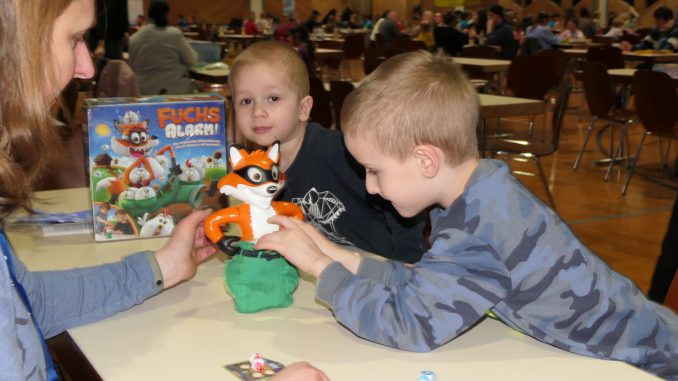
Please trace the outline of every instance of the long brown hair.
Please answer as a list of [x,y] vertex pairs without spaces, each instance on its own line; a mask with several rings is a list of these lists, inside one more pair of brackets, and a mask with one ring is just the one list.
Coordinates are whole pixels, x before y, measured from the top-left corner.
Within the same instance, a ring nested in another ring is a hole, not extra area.
[[47,163],[58,156],[62,147],[57,128],[50,110],[56,101],[45,96],[46,88],[54,88],[58,86],[52,66],[52,56],[51,52],[52,32],[56,18],[63,13],[73,0],[6,0],[0,8],[0,84],[3,94],[0,98],[0,220],[4,218],[13,211],[19,208],[31,211],[31,191],[34,183]]

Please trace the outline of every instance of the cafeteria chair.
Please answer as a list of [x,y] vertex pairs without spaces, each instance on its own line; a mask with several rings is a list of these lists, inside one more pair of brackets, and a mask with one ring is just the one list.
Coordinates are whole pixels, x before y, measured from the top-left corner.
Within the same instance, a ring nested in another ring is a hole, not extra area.
[[346,36],[342,46],[343,54],[343,58],[341,61],[342,72],[341,79],[357,80],[362,77],[361,73],[356,73],[363,69],[361,60],[365,50],[365,33],[354,33]]
[[385,60],[385,54],[383,49],[376,46],[370,46],[364,51],[363,67],[365,75],[369,75],[373,71]]
[[[678,120],[678,95],[672,78],[665,72],[649,70],[636,70],[633,79],[633,86],[635,94],[635,102],[637,115],[645,130],[641,137],[635,156],[632,161],[628,171],[627,177],[622,189],[622,195],[626,194],[630,180],[636,168],[646,138],[649,134],[658,137],[660,142],[660,154],[662,174],[666,173],[668,156],[672,140],[678,139],[678,132],[675,127]],[[669,139],[665,152],[662,143],[664,139]]]
[[670,285],[663,303],[665,306],[677,313],[678,313],[678,271],[677,271],[673,278],[671,285]]
[[320,124],[326,128],[331,128],[333,123],[332,110],[329,96],[321,79],[313,76],[309,76],[310,94],[313,100],[313,106],[310,113],[310,120]]
[[587,51],[585,59],[588,62],[598,62],[604,64],[607,69],[617,69],[625,67],[625,62],[621,48],[609,45],[602,45],[600,46],[592,46]]
[[420,40],[411,40],[408,42],[407,51],[409,51],[428,50],[428,47],[427,47],[425,42]]
[[349,93],[354,89],[354,85],[350,82],[344,81],[330,81],[330,89],[329,94],[332,106],[334,113],[335,127],[337,130],[341,130],[340,115],[344,100]]
[[[318,58],[317,60],[321,69],[321,74],[323,78],[332,79],[337,79],[341,77],[341,68],[342,58],[334,55],[324,56],[322,58]],[[343,49],[343,42],[334,40],[322,40],[316,44],[318,48],[334,49],[341,50]]]
[[[483,73],[471,71],[467,73],[473,84],[475,85],[479,92],[488,93],[495,91],[500,87],[500,83],[501,81],[497,73]],[[499,51],[493,46],[473,45],[463,47],[459,56],[466,58],[491,59],[497,59],[498,53]]]
[[537,168],[539,176],[545,189],[549,204],[555,210],[556,206],[541,164],[540,158],[553,154],[558,150],[559,142],[565,113],[571,90],[568,81],[563,80],[559,83],[558,90],[558,96],[552,114],[550,129],[545,128],[544,133],[539,136],[533,134],[526,140],[502,139],[489,139],[485,144],[485,149],[491,152],[491,157],[499,154],[516,156],[519,158],[532,160],[535,164]]
[[554,86],[553,82],[553,74],[555,70],[555,63],[553,57],[541,55],[532,55],[528,56],[517,56],[512,59],[508,69],[506,83],[507,89],[511,91],[512,95],[516,97],[543,100],[548,91]]
[[626,32],[621,36],[619,37],[618,41],[620,42],[625,41],[632,45],[634,45],[640,42],[641,41],[641,37],[637,34],[633,33],[626,33]]
[[[554,87],[553,76],[555,69],[554,57],[539,55],[519,55],[512,59],[508,69],[506,80],[506,87],[511,92],[514,97],[540,100],[544,100],[549,90]],[[534,126],[534,117],[530,117],[528,128],[528,134],[531,134]]]
[[465,46],[461,49],[460,57],[472,58],[491,59],[497,59],[499,51],[493,46],[475,45],[471,45]]
[[548,49],[537,52],[536,55],[543,56],[551,57],[553,61],[553,67],[552,76],[550,80],[552,85],[551,86],[552,89],[556,89],[561,80],[565,77],[568,70],[568,60],[567,56],[565,52],[559,49]]
[[595,35],[594,37],[593,35],[592,42],[595,43],[599,43],[605,45],[611,45],[614,43],[618,41],[618,37],[614,36],[599,35]]
[[[615,110],[615,89],[610,78],[605,65],[599,62],[587,62],[583,62],[582,79],[585,97],[586,102],[591,115],[591,120],[588,126],[586,135],[574,163],[573,168],[576,172],[580,164],[589,139],[597,121],[602,121],[606,122],[606,128],[610,128],[610,142],[608,154],[610,158],[610,162],[604,178],[607,181],[616,160],[622,156],[622,152],[626,139],[626,132],[629,125],[634,122],[627,114],[627,110]],[[614,133],[613,126],[620,126],[620,141],[615,155]]]

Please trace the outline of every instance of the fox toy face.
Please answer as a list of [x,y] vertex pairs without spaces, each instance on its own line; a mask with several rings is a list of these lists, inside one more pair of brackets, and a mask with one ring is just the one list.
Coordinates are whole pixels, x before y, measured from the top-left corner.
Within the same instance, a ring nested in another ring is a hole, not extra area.
[[148,120],[141,121],[139,114],[133,111],[128,111],[120,121],[116,120],[114,122],[116,129],[121,137],[113,137],[111,141],[111,146],[114,152],[120,155],[136,158],[147,156],[150,151],[159,144],[156,137],[149,135],[148,130]]
[[278,166],[279,158],[279,143],[275,142],[267,151],[257,150],[250,153],[241,148],[231,146],[229,152],[229,160],[233,170],[218,183],[218,187],[221,193],[238,198],[244,202],[261,209],[270,209],[271,201],[284,185],[284,179]]

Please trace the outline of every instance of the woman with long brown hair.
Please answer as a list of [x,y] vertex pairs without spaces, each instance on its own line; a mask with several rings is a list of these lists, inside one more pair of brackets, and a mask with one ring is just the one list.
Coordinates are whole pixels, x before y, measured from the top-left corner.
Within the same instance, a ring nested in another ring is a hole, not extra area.
[[[191,214],[176,227],[172,238],[159,250],[132,254],[115,263],[71,271],[29,272],[13,254],[4,232],[0,229],[0,243],[4,259],[0,259],[0,373],[4,379],[21,380],[50,380],[58,378],[42,337],[50,337],[74,326],[101,319],[128,308],[161,291],[193,276],[198,263],[214,254],[216,250],[206,241],[200,224],[209,212],[202,211]],[[60,139],[51,111],[62,89],[74,78],[91,78],[95,72],[84,40],[84,35],[94,22],[94,0],[5,0],[0,8],[0,77],[3,94],[0,98],[0,224],[15,210],[32,211],[32,188],[47,163],[61,154]]]
[[[0,376],[10,380],[55,380],[59,377],[43,339],[75,326],[101,319],[139,303],[163,290],[192,277],[198,264],[217,252],[205,237],[201,224],[209,212],[200,211],[190,214],[175,227],[172,237],[158,250],[132,254],[115,263],[80,269],[61,271],[29,272],[15,256],[2,228],[5,219],[16,210],[32,211],[32,188],[47,163],[61,154],[60,138],[51,113],[59,94],[73,78],[91,78],[95,72],[83,36],[94,22],[94,0],[4,0],[0,6],[0,78],[3,94],[0,98],[0,247],[4,255],[0,260]],[[324,374],[304,361],[289,366],[275,377],[275,381],[294,380],[328,380]]]

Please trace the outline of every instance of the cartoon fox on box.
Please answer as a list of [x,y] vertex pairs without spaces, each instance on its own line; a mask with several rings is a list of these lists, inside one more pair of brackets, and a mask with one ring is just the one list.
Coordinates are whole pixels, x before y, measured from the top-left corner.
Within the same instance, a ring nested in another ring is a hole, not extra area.
[[233,170],[218,182],[218,189],[225,195],[241,199],[243,204],[222,209],[205,218],[204,227],[206,236],[224,251],[230,253],[234,250],[232,237],[223,236],[222,227],[234,222],[240,227],[241,235],[239,250],[227,265],[224,274],[229,293],[233,296],[237,312],[249,313],[276,307],[284,307],[292,303],[292,292],[296,289],[298,282],[298,275],[295,268],[276,252],[254,250],[254,244],[264,234],[278,230],[278,226],[267,222],[269,218],[275,215],[284,215],[303,220],[303,212],[298,206],[290,202],[272,201],[274,196],[281,190],[284,184],[284,176],[279,169],[279,143],[275,142],[267,151],[257,150],[250,153],[235,144],[229,147],[229,161]]

